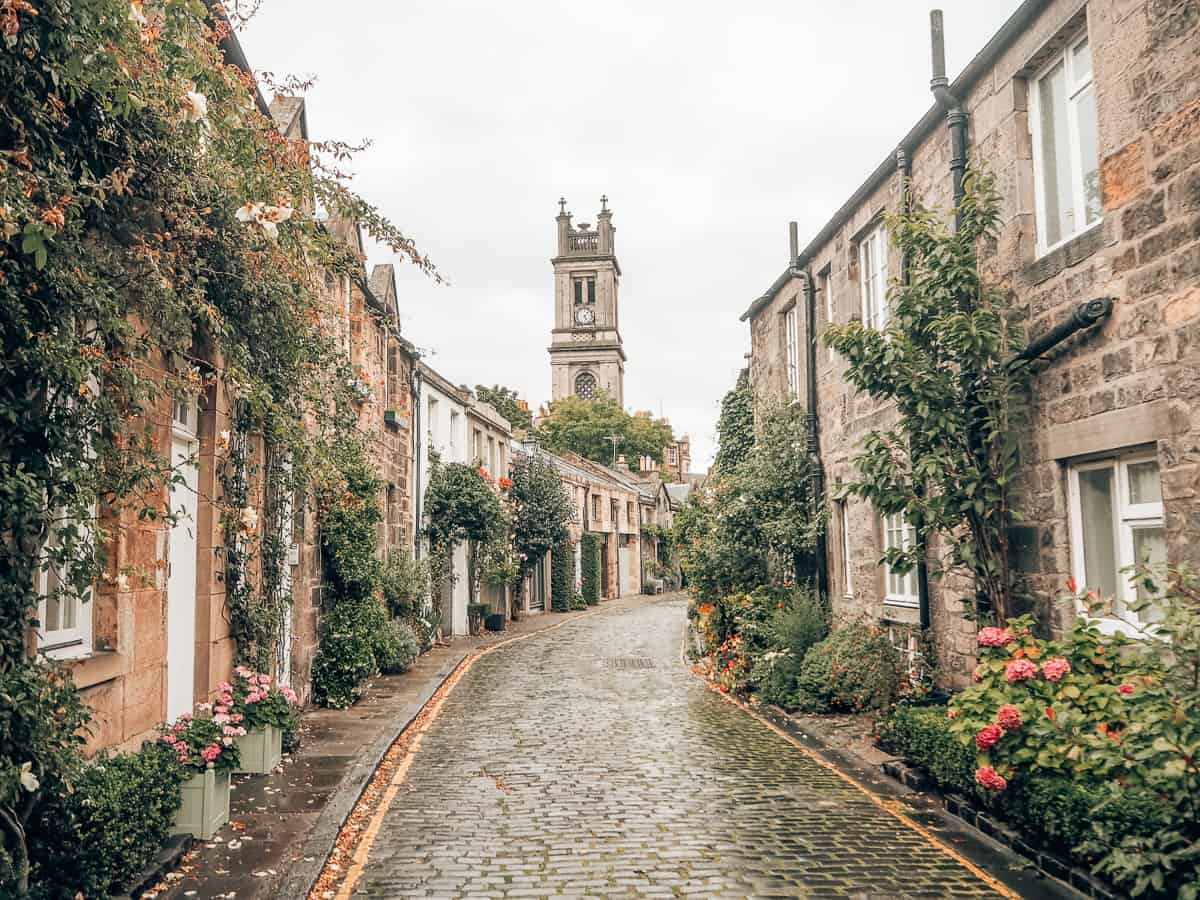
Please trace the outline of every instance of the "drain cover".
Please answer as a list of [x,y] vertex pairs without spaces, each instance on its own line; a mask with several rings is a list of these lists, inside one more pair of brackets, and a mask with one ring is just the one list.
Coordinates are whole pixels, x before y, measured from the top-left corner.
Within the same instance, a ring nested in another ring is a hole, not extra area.
[[646,657],[609,657],[603,659],[604,667],[610,669],[647,669],[654,668],[654,662],[652,658]]

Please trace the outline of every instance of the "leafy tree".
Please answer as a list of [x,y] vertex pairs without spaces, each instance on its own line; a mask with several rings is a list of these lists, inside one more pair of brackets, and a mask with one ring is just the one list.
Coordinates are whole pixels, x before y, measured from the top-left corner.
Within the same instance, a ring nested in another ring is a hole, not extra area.
[[661,464],[664,450],[674,439],[670,425],[664,420],[655,420],[647,413],[629,414],[615,401],[604,397],[588,400],[572,396],[553,402],[537,425],[536,434],[542,445],[555,452],[570,451],[603,464],[612,464],[614,451],[611,435],[620,437],[615,452],[634,462],[642,456],[648,456]]
[[521,582],[543,558],[546,553],[569,539],[569,524],[575,512],[571,498],[556,467],[543,456],[534,453],[515,455],[511,469],[512,485],[509,492],[512,508],[513,541],[517,556]]
[[912,203],[911,211],[887,217],[888,230],[908,264],[908,283],[893,285],[889,293],[890,318],[881,332],[855,322],[828,328],[824,340],[848,360],[847,380],[874,399],[893,403],[899,415],[894,426],[869,432],[855,460],[858,476],[845,490],[868,501],[882,514],[904,513],[920,538],[909,551],[890,550],[886,562],[901,571],[913,568],[926,537],[941,534],[949,553],[937,565],[938,573],[952,567],[972,574],[978,593],[987,598],[1001,621],[1016,612],[1014,575],[1009,567],[1009,529],[1013,520],[1011,488],[1018,466],[1018,448],[1013,425],[1026,379],[1025,367],[1010,364],[1015,327],[1009,292],[983,281],[976,252],[980,243],[994,239],[998,223],[998,199],[992,178],[972,171],[966,181],[957,230],[950,230],[941,214]]
[[521,401],[516,391],[500,385],[495,385],[489,388],[483,385],[477,385],[475,391],[477,397],[497,410],[510,424],[513,429],[527,432],[532,429],[532,414],[527,404]]
[[749,369],[745,368],[740,372],[735,385],[723,398],[717,425],[718,451],[713,464],[713,472],[718,473],[732,470],[750,453],[755,441],[753,392],[750,384]]

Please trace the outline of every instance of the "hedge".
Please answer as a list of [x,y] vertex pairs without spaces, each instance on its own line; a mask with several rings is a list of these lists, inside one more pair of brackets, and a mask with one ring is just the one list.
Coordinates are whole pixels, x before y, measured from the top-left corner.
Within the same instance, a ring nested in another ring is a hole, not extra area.
[[[1013,779],[1006,790],[991,802],[1004,819],[1029,842],[1067,855],[1088,866],[1096,855],[1078,851],[1079,845],[1098,836],[1093,826],[1102,826],[1109,834],[1109,843],[1118,844],[1125,836],[1153,834],[1162,824],[1163,806],[1154,796],[1129,793],[1113,794],[1108,786],[1054,775]],[[887,719],[881,734],[880,745],[919,766],[940,788],[974,799],[978,805],[987,805],[974,784],[975,751],[950,730],[945,706],[916,707],[898,706]]]
[[33,866],[31,889],[32,897],[103,897],[118,889],[148,865],[168,837],[181,800],[180,787],[185,775],[171,753],[159,744],[147,743],[139,752],[98,756],[73,784],[73,792],[55,796],[45,803],[32,825],[29,843]]
[[569,538],[553,546],[551,553],[551,609],[556,612],[566,612],[570,610],[573,591],[574,560],[573,545]]
[[581,535],[581,565],[582,593],[586,604],[590,606],[598,604],[600,599],[600,552],[601,542],[599,536],[593,533],[588,532]]

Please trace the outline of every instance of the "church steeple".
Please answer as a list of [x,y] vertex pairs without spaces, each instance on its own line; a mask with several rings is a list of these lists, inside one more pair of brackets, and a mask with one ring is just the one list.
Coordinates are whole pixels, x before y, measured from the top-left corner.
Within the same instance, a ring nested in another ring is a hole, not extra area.
[[565,199],[560,199],[557,218],[558,252],[552,259],[555,281],[555,316],[550,352],[552,377],[552,400],[575,394],[590,399],[603,394],[623,405],[623,380],[625,356],[619,330],[618,293],[621,270],[615,254],[615,233],[607,196],[603,196],[594,231],[589,223],[573,224]]

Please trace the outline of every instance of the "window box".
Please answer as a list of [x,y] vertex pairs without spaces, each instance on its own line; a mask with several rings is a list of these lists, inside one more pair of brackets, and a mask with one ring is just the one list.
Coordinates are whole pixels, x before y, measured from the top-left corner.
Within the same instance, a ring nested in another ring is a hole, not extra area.
[[384,412],[384,421],[386,426],[393,430],[407,429],[408,425],[408,419],[397,410],[389,409]]
[[247,734],[236,739],[240,757],[240,765],[235,771],[240,774],[269,774],[278,765],[282,757],[282,730],[268,724],[262,728],[250,730]]
[[211,767],[201,773],[197,773],[182,784],[182,804],[175,818],[171,834],[190,834],[199,840],[210,840],[229,819],[230,799],[230,774],[226,772],[219,773]]

